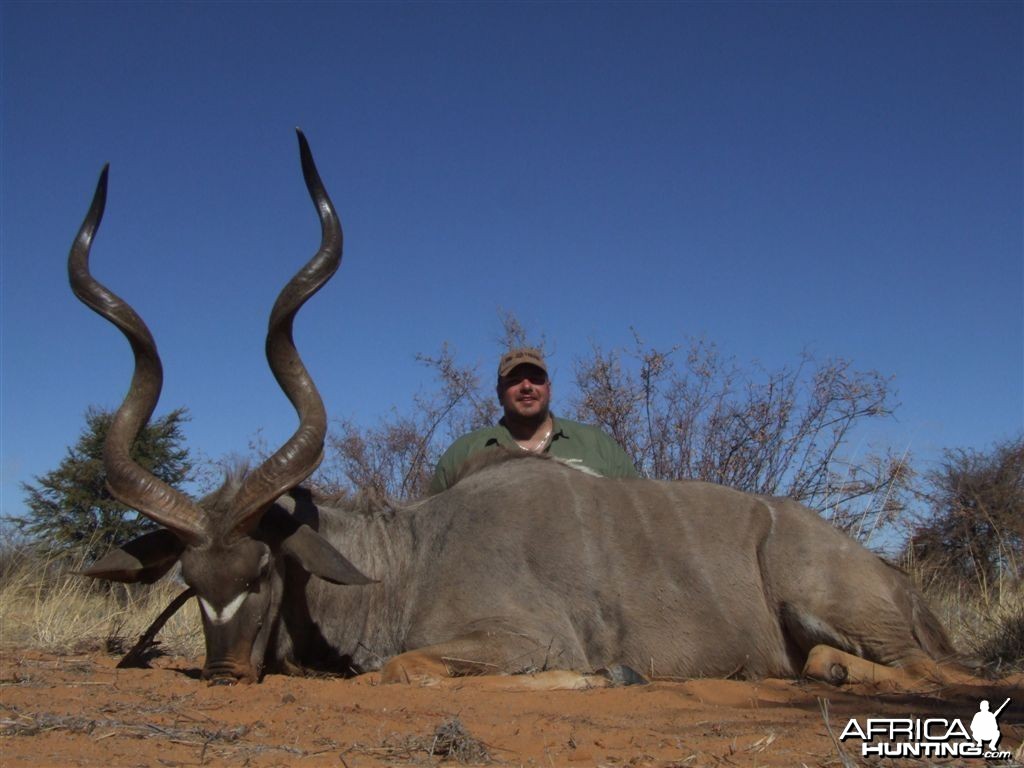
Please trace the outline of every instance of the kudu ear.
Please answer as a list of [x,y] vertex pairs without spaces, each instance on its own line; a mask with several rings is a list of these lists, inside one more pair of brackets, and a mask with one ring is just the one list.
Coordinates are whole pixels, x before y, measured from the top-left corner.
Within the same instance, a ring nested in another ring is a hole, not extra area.
[[307,525],[298,525],[295,530],[281,541],[281,548],[284,553],[296,559],[305,570],[331,583],[345,585],[363,585],[377,582],[363,574],[325,539]]
[[78,573],[87,577],[132,583],[139,582],[148,584],[154,582],[168,572],[178,559],[186,546],[180,539],[168,530],[161,529],[136,538],[118,549],[111,551],[88,568]]

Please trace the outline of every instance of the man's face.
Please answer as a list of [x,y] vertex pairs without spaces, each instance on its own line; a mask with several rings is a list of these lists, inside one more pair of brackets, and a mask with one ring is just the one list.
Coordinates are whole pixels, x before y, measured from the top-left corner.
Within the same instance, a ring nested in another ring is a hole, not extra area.
[[507,416],[523,419],[542,419],[547,416],[550,404],[551,384],[545,372],[536,366],[529,364],[522,364],[517,366],[499,381],[498,388],[499,400]]

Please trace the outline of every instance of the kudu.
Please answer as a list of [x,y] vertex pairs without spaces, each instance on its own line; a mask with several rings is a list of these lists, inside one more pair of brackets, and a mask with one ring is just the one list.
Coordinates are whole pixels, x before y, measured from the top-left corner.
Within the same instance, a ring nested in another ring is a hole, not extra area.
[[342,229],[300,131],[301,168],[323,230],[320,249],[282,290],[270,315],[266,349],[270,368],[299,415],[299,429],[271,458],[198,503],[162,482],[130,458],[130,447],[156,405],[163,380],[160,359],[148,329],[133,309],[90,276],[89,250],[104,210],[108,168],[103,168],[94,199],[69,255],[70,282],[77,297],[121,330],[134,351],[135,367],[129,392],[116,414],[103,453],[112,495],[163,526],[102,558],[87,571],[89,576],[131,582],[153,582],[180,560],[182,577],[198,595],[206,642],[205,678],[256,681],[264,671],[330,670],[347,674],[382,668],[387,681],[486,672],[637,670],[657,676],[794,676],[804,672],[831,680],[897,675],[895,667],[937,680],[947,679],[953,649],[939,623],[903,574],[792,500],[762,497],[707,483],[609,479],[589,475],[553,460],[484,454],[475,458],[451,490],[405,507],[376,503],[328,507],[300,486],[321,461],[327,423],[324,404],[292,341],[292,323],[300,307],[333,276],[341,260]]

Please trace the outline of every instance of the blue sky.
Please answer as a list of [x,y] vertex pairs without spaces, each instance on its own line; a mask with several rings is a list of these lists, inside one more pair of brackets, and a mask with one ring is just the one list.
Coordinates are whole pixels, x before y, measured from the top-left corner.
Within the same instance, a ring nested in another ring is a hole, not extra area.
[[655,346],[703,335],[737,358],[782,367],[806,349],[894,376],[901,406],[882,438],[928,462],[947,446],[984,448],[1024,427],[1023,6],[1020,2],[918,3],[339,4],[327,3],[7,3],[0,6],[2,115],[0,400],[3,514],[22,510],[21,483],[54,467],[78,434],[87,405],[116,406],[128,385],[132,358],[120,334],[75,301],[66,285],[65,259],[103,163],[111,162],[109,206],[91,258],[95,274],[136,307],[156,336],[167,372],[160,412],[187,404],[190,444],[212,457],[243,450],[259,426],[271,444],[289,436],[296,418],[264,365],[261,336],[276,292],[318,246],[317,222],[301,181],[292,127],[303,126],[346,229],[345,261],[336,279],[302,311],[295,335],[333,416],[371,422],[431,383],[415,354],[435,352],[445,339],[489,377],[498,352],[499,309],[509,310],[550,341],[556,390],[591,344],[628,344],[631,326]]

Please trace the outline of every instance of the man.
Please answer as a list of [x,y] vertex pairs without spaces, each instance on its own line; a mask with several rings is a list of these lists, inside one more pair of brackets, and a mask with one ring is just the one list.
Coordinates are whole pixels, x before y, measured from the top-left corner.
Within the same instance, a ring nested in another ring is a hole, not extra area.
[[430,488],[430,493],[438,493],[453,485],[460,466],[471,455],[495,445],[513,451],[547,453],[565,462],[607,477],[638,477],[637,472],[630,458],[616,441],[595,427],[555,417],[550,413],[551,384],[546,365],[540,352],[530,348],[513,349],[501,358],[498,369],[497,395],[505,413],[498,425],[477,430],[461,437],[453,443],[439,460]]
[[972,736],[980,748],[984,741],[989,741],[988,750],[994,751],[1001,737],[1001,733],[997,721],[997,717],[1009,701],[1009,699],[995,712],[989,711],[990,707],[988,700],[981,700],[979,710],[972,719],[970,727]]

